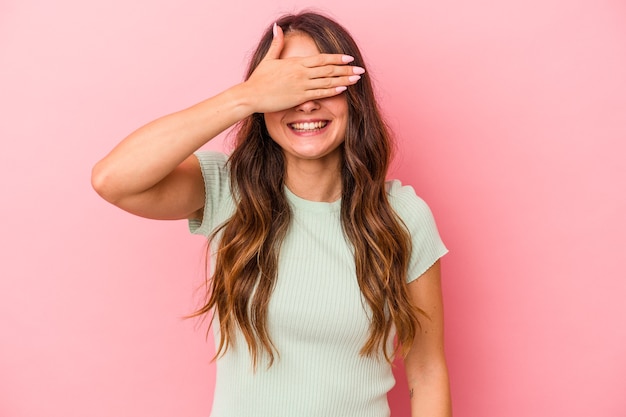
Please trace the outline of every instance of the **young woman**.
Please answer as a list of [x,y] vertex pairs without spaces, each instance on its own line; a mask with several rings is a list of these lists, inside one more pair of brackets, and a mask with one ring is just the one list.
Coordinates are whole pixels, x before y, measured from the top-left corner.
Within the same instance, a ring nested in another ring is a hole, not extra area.
[[[92,183],[104,199],[134,214],[155,219],[188,219],[191,231],[209,237],[211,257],[206,304],[196,314],[211,316],[217,345],[217,376],[212,417],[285,416],[381,417],[390,415],[386,395],[394,383],[391,364],[395,353],[403,354],[409,383],[413,416],[451,416],[447,369],[443,350],[443,321],[439,258],[446,253],[427,205],[410,188],[395,181],[385,182],[391,147],[389,133],[381,117],[361,54],[348,32],[333,20],[315,13],[284,16],[265,32],[251,61],[245,81],[187,109],[156,120],[132,133],[94,167]],[[230,156],[197,150],[221,132],[235,124],[237,133],[235,149]]]

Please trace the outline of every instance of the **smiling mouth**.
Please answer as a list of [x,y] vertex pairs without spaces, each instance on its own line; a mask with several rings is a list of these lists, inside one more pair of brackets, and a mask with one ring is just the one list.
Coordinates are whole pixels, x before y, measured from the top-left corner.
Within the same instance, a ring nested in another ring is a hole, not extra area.
[[320,130],[324,128],[328,125],[329,121],[317,121],[315,122],[305,122],[291,123],[287,125],[292,129],[297,132],[312,132]]

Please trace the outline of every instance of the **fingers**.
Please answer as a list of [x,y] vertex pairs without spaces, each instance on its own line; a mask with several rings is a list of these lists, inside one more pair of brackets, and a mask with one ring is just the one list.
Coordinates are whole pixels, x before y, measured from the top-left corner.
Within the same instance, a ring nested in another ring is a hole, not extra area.
[[330,97],[338,94],[346,90],[348,86],[354,85],[361,79],[361,75],[365,73],[365,69],[357,66],[343,65],[327,65],[314,68],[309,68],[307,72],[309,78],[306,82],[305,87],[308,95],[313,94],[315,98]]
[[[361,79],[361,75],[366,72],[364,68],[358,66],[346,65],[346,61],[350,62],[354,59],[351,56],[338,54],[321,54],[306,58],[300,63],[307,67],[307,76],[309,79],[306,84],[307,90],[324,90],[321,94],[324,96],[330,96],[335,95],[345,90],[345,87],[355,84]],[[338,87],[342,91],[335,91]]]
[[[307,91],[322,90],[330,90],[342,87],[346,87],[355,84],[360,80],[361,76],[359,75],[353,75],[349,76],[320,78],[310,80],[307,84]],[[346,89],[342,89],[343,92]]]
[[310,80],[307,83],[305,93],[306,101],[327,98],[335,96],[347,90],[349,86],[356,84],[361,79],[361,75],[353,74],[355,75],[332,77],[318,78]]
[[307,67],[311,68],[323,66],[328,65],[344,65],[354,61],[354,57],[349,55],[339,54],[317,54],[302,59],[302,64]]
[[365,69],[349,64],[355,60],[352,56],[341,54],[317,54],[303,57],[299,56],[286,57],[280,58],[285,46],[285,38],[282,28],[274,23],[272,41],[264,58],[245,82],[248,93],[254,99],[252,103],[255,112],[262,113],[284,110],[309,100],[331,97],[340,94],[350,86],[359,82],[361,75],[365,73]]
[[306,98],[305,102],[311,100],[317,100],[321,99],[328,98],[338,95],[347,90],[347,86],[343,85],[335,87],[327,88],[322,88],[310,90],[306,91]]
[[359,76],[365,73],[365,69],[361,67],[356,66],[344,65],[340,66],[334,65],[326,65],[324,66],[312,68],[308,70],[308,74],[312,79],[332,77],[351,76]]
[[274,23],[273,28],[273,39],[267,52],[264,59],[278,59],[283,48],[284,44],[284,35],[281,27]]

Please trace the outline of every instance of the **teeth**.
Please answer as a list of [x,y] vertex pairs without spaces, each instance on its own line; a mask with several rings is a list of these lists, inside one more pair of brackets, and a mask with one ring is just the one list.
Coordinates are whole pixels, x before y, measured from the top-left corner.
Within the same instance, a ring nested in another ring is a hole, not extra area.
[[290,124],[290,127],[295,130],[302,131],[309,131],[321,129],[326,126],[328,122],[324,121],[317,121],[319,122],[314,122],[294,123]]

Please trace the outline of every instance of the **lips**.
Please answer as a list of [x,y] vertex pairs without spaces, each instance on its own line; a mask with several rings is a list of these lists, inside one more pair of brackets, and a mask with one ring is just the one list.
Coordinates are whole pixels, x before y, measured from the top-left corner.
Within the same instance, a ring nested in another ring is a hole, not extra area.
[[320,120],[318,121],[299,122],[289,123],[288,127],[296,132],[304,133],[309,132],[314,132],[320,130],[324,128],[329,124],[329,120]]

